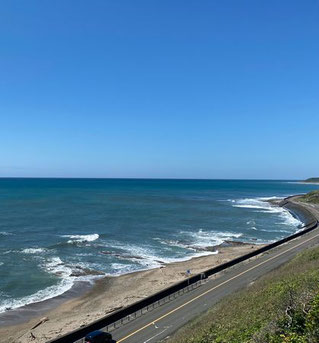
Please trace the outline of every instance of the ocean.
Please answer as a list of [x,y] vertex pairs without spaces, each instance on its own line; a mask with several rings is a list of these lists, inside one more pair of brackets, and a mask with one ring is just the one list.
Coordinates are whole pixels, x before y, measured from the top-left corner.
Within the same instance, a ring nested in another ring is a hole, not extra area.
[[[63,294],[78,281],[92,281],[106,275],[118,275],[157,267],[164,263],[187,260],[194,257],[218,252],[218,245],[226,241],[235,240],[260,244],[274,241],[296,232],[302,224],[284,209],[272,207],[266,200],[272,198],[304,193],[319,188],[319,186],[289,181],[237,180],[175,180],[131,179],[17,179],[1,178],[0,183],[0,312],[47,299]],[[206,247],[216,247],[209,252]]]

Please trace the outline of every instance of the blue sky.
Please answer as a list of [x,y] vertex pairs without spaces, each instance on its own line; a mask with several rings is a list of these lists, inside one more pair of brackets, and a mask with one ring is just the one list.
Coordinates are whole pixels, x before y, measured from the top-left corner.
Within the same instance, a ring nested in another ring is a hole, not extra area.
[[275,0],[182,1],[173,0],[117,1],[21,1],[1,1],[0,43],[0,176],[110,177],[245,178],[266,178],[297,179],[319,174],[319,0]]

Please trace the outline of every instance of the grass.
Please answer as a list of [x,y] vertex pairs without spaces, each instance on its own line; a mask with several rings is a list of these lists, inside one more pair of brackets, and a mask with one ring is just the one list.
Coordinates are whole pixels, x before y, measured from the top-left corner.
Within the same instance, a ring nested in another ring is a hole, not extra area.
[[313,191],[306,194],[300,197],[298,200],[299,201],[308,203],[319,204],[319,191],[317,190],[318,191]]
[[267,343],[291,342],[289,343],[319,342],[319,248],[312,248],[299,255],[289,263],[259,279],[250,287],[224,299],[210,310],[177,332],[168,342],[173,343],[206,343],[210,342],[223,343]]

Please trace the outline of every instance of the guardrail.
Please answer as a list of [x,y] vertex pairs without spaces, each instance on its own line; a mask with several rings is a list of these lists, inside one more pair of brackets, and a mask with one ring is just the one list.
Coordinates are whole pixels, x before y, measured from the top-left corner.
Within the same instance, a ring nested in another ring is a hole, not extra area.
[[[202,273],[193,276],[135,303],[93,322],[90,324],[62,336],[49,341],[48,343],[67,343],[82,342],[84,337],[92,331],[102,329],[111,330],[130,321],[142,315],[150,310],[162,305],[180,295],[200,286],[202,282],[210,276],[225,270],[237,264],[263,253],[303,235],[313,230],[318,226],[318,222],[308,209],[302,208],[302,211],[307,214],[308,222],[305,226],[301,227],[303,230],[280,240],[269,244],[259,249],[207,270]],[[286,205],[284,202],[282,206]]]
[[[161,306],[166,304],[180,296],[193,290],[198,288],[202,283],[207,281],[207,279],[202,279],[195,283],[191,284],[185,288],[181,289],[174,293],[169,295],[168,296],[153,303],[135,312],[134,313],[123,318],[118,321],[104,327],[100,328],[100,329],[104,331],[111,332],[115,329],[116,329],[126,324],[131,321],[136,319],[149,312]],[[82,343],[84,342],[84,338],[82,338],[73,343]]]

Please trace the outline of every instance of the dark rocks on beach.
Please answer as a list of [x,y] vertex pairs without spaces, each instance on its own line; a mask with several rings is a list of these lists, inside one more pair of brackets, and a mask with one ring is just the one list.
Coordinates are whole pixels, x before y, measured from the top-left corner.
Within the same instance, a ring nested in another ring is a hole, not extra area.
[[76,266],[74,270],[72,272],[70,276],[76,277],[85,276],[100,276],[104,275],[104,273],[100,271],[94,270],[88,268],[84,268],[79,266]]
[[219,249],[216,248],[219,246],[207,246],[205,247],[191,246],[192,245],[188,246],[188,248],[193,250],[197,252],[204,252],[206,251],[215,252]]
[[234,241],[226,240],[219,246],[226,247],[233,247],[244,246],[251,245],[251,243],[244,242],[240,241]]
[[283,199],[270,199],[265,202],[267,202],[271,204],[272,205],[276,206],[280,206],[283,201]]
[[217,246],[210,246],[212,247],[207,247],[200,250],[204,251],[215,252],[216,253],[218,251]]
[[48,317],[44,317],[40,319],[40,321],[35,324],[31,329],[32,330],[36,328],[42,324],[49,320],[49,319]]
[[143,260],[144,258],[140,256],[130,255],[121,255],[122,258],[130,259],[134,259]]
[[[218,248],[223,247],[230,247],[249,246],[255,243],[252,243],[240,241],[225,240],[224,242],[219,245],[203,247],[192,247],[197,251],[201,251],[216,252],[214,253],[218,252]],[[258,240],[256,239],[250,239],[253,240]]]
[[114,257],[118,257],[118,258],[122,257],[122,255],[118,253],[110,252],[112,251],[100,251],[101,254],[105,255],[109,255]]
[[194,250],[197,251],[211,251],[210,249],[214,247],[203,247],[189,246],[189,248]]
[[136,259],[140,260],[144,259],[143,257],[134,255],[129,255],[125,254],[115,253],[111,251],[100,251],[101,254],[105,255],[109,255],[117,258],[124,259]]
[[101,254],[107,255],[111,255],[114,254],[110,251],[100,251]]
[[58,271],[54,273],[54,275],[59,276],[63,276],[64,273],[62,271]]

